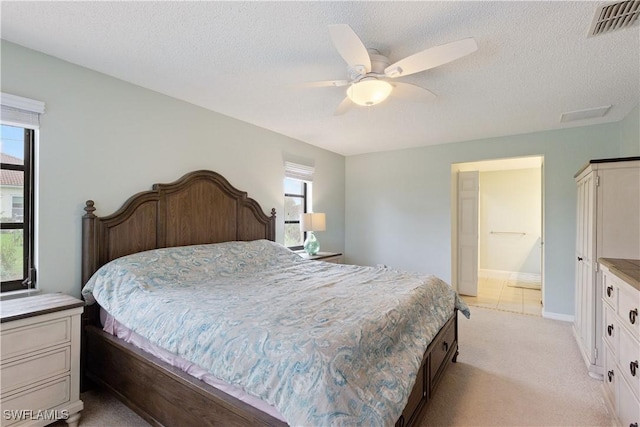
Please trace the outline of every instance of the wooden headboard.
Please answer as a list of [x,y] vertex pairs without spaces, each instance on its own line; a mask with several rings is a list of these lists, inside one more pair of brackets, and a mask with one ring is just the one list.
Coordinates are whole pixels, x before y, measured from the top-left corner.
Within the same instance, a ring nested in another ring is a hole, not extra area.
[[153,185],[152,190],[139,193],[129,198],[119,210],[109,216],[99,217],[93,214],[96,209],[92,200],[87,201],[82,219],[82,282],[83,286],[98,268],[116,258],[133,253],[158,248],[232,241],[245,241],[261,239],[275,240],[275,209],[271,209],[271,216],[266,215],[256,201],[247,197],[247,193],[237,189],[218,173],[205,170],[199,170],[187,174],[173,183]]

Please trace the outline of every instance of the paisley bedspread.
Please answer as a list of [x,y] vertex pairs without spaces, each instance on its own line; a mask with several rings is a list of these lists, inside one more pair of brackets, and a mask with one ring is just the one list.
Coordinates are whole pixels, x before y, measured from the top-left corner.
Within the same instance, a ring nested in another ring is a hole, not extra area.
[[207,369],[215,376],[273,405],[292,426],[364,425],[369,426],[392,426],[402,413],[427,346],[456,307],[469,317],[469,310],[451,287],[436,277],[381,268],[334,264],[305,260],[282,246],[266,240],[249,242],[233,242],[152,250],[116,259],[98,270],[83,289],[83,294],[89,303],[96,301],[118,321],[155,344]]

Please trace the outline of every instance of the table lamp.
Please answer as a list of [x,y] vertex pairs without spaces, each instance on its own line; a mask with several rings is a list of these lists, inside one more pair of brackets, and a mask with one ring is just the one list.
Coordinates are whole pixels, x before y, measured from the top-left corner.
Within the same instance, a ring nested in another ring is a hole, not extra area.
[[326,230],[326,218],[325,213],[306,213],[302,215],[301,230],[308,233],[303,245],[305,252],[310,255],[316,255],[320,248],[319,243],[314,234],[315,231],[322,231]]

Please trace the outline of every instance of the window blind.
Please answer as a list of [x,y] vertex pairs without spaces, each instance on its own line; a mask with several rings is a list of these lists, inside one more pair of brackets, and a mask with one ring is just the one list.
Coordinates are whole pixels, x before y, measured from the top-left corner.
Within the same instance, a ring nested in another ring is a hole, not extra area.
[[0,93],[0,120],[2,124],[18,126],[33,129],[38,129],[40,116],[45,110],[45,105],[43,102],[5,93]]
[[285,177],[290,178],[297,179],[310,182],[313,181],[313,176],[315,168],[313,166],[309,166],[291,162],[285,160]]

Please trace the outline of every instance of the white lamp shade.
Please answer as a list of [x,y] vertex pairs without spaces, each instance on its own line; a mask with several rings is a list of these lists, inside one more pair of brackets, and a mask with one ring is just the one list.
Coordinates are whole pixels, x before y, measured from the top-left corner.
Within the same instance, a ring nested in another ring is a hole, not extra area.
[[386,81],[374,79],[365,79],[357,83],[351,85],[347,90],[347,96],[355,103],[362,106],[371,106],[379,103],[385,100],[391,93],[393,86]]
[[326,218],[325,213],[306,213],[302,215],[301,227],[302,231],[322,231],[326,230]]

